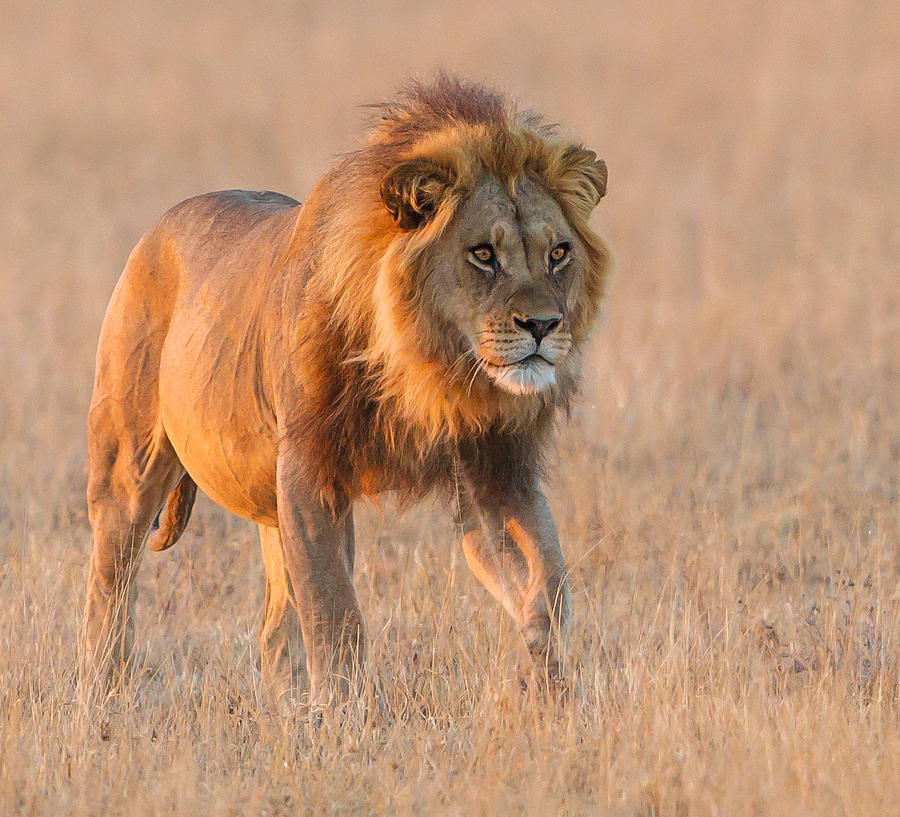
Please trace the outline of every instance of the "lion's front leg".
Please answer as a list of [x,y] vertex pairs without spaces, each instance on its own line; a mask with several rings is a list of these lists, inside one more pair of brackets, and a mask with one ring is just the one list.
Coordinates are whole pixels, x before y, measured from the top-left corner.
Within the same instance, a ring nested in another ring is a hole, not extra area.
[[514,619],[540,674],[550,680],[561,680],[565,671],[565,643],[571,617],[571,599],[566,569],[552,517],[545,498],[537,485],[524,490],[509,491],[493,486],[477,486],[465,478],[460,491],[460,512],[463,529],[462,547],[470,569]]
[[364,624],[353,585],[353,535],[352,512],[349,507],[337,516],[304,488],[291,452],[288,448],[279,453],[277,485],[278,515],[284,561],[294,591],[306,655],[311,704],[326,704],[337,698],[346,698],[351,689],[359,687],[365,644]]
[[307,671],[307,660],[295,598],[285,563],[279,528],[259,525],[261,547],[266,574],[266,590],[264,614],[259,637],[261,670],[264,681],[274,700],[284,706],[308,690]]

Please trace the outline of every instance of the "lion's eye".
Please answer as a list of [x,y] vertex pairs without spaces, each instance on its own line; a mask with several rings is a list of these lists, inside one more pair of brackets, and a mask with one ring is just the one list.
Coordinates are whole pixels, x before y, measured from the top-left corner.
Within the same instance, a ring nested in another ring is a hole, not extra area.
[[495,252],[492,246],[488,244],[483,244],[472,248],[470,251],[470,257],[479,265],[489,267],[496,270],[497,264],[497,260]]
[[549,254],[549,258],[551,266],[557,266],[566,259],[569,253],[570,249],[569,245],[566,243],[562,243],[552,248]]

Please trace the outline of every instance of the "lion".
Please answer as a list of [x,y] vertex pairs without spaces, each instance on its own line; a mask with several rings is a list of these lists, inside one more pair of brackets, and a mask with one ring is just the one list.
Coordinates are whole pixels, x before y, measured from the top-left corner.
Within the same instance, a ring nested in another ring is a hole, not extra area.
[[198,487],[221,506],[258,524],[266,581],[265,605],[259,639],[262,676],[275,697],[328,701],[349,695],[365,659],[365,626],[354,589],[353,501],[390,490],[412,500],[441,489],[453,500],[466,561],[478,579],[511,615],[543,679],[563,679],[571,600],[566,568],[550,510],[541,488],[543,450],[578,389],[584,347],[602,299],[610,253],[588,225],[588,216],[606,192],[607,168],[597,155],[492,89],[443,73],[430,82],[411,82],[380,114],[359,149],[342,157],[315,185],[304,205],[280,193],[233,190],[197,196],[172,208],[138,241],[113,292],[101,331],[89,419],[88,506],[94,536],[84,615],[85,658],[95,677],[108,685],[129,662],[134,636],[135,575],[145,544],[154,551],[170,548],[185,529]]

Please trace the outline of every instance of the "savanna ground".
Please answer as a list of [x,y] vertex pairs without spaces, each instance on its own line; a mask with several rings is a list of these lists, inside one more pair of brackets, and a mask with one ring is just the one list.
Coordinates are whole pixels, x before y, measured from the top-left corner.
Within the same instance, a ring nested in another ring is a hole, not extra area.
[[[0,11],[0,725],[0,815],[350,814],[423,815],[887,815],[900,810],[900,511],[897,506],[900,433],[900,16],[889,2],[569,4],[344,4],[184,4],[1,3]],[[90,541],[84,501],[85,419],[98,329],[115,279],[139,234],[169,205],[196,192],[227,187],[269,187],[302,197],[336,152],[351,147],[364,121],[357,104],[386,97],[404,76],[442,64],[494,82],[577,131],[610,165],[610,191],[595,217],[619,264],[589,360],[582,402],[560,437],[549,494],[572,571],[581,695],[549,706],[519,692],[515,633],[464,566],[448,511],[434,502],[400,516],[390,504],[359,509],[357,580],[391,719],[350,717],[314,729],[304,717],[283,718],[269,710],[258,673],[256,635],[265,587],[254,527],[202,501],[176,550],[146,556],[140,576],[137,677],[126,691],[93,709],[78,695],[73,672]]]

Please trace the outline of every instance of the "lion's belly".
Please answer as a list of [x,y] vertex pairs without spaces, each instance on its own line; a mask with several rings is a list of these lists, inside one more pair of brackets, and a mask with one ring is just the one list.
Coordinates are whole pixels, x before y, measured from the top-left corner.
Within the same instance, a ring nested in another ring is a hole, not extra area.
[[216,502],[236,514],[266,525],[277,525],[276,481],[277,436],[272,418],[260,402],[261,388],[252,379],[260,375],[239,344],[232,341],[226,327],[212,325],[204,332],[203,321],[195,315],[183,325],[173,319],[163,350],[160,371],[160,406],[165,431],[182,464],[201,489]]
[[231,512],[256,522],[271,526],[278,525],[275,487],[275,446],[257,438],[251,438],[232,428],[199,427],[190,423],[190,418],[177,417],[174,413],[165,412],[164,417],[166,431],[180,460],[199,487],[213,500]]

